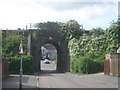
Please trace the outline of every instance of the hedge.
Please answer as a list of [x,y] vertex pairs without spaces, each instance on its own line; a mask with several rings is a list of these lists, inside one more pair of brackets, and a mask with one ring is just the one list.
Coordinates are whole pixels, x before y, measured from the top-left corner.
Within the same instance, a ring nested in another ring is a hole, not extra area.
[[[71,64],[71,72],[74,73],[87,74],[95,73],[103,71],[103,66],[102,62],[95,61],[87,57],[78,57],[80,58],[76,58],[72,59]],[[101,61],[102,61],[102,60],[101,59]]]
[[[23,55],[22,58],[23,62],[22,66],[23,64],[23,74],[33,74],[35,71],[34,67],[35,63],[34,58],[31,56]],[[14,56],[16,57],[12,57],[10,60],[10,66],[9,64],[10,68],[9,69],[11,70],[9,70],[11,74],[19,74],[20,70],[20,56]]]

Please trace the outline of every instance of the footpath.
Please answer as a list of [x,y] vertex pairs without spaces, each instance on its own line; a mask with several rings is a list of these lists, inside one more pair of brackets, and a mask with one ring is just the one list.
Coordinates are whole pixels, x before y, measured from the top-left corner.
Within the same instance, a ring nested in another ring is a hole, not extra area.
[[117,88],[120,87],[120,77],[112,76],[108,75],[104,75],[104,73],[95,73],[97,74],[93,74],[81,75],[80,76],[84,78],[96,81],[99,83],[101,83],[107,85],[108,85],[113,88]]
[[[120,85],[117,84],[120,84],[118,77],[111,76],[105,75],[102,73],[98,73],[96,74],[81,75],[78,75],[81,77],[86,79],[98,81],[96,82],[101,83],[107,85],[108,85],[113,88],[118,88]],[[19,75],[10,75],[9,77],[3,78],[2,83],[2,88],[19,88]],[[23,82],[22,80],[23,84],[22,82],[23,88],[38,88],[38,84],[37,77],[39,76],[33,75],[23,75],[23,80],[22,78]]]
[[[20,78],[19,75],[9,75],[9,77],[3,78],[2,83],[2,88],[19,88],[19,82]],[[37,79],[35,75],[31,76],[33,75],[23,75],[22,80],[22,88],[37,88]]]

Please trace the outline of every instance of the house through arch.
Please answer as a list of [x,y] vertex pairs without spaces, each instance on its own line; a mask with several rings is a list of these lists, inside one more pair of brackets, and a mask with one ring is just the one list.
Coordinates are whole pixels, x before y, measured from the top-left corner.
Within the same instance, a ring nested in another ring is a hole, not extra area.
[[51,44],[47,43],[45,44],[41,47],[41,51],[42,57],[40,64],[41,62],[41,71],[56,71],[57,70],[56,66],[57,68],[57,50],[55,46]]

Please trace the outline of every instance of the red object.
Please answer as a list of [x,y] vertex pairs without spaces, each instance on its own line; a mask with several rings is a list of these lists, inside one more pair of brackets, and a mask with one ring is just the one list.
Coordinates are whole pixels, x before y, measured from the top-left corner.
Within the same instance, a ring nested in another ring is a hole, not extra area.
[[24,53],[22,45],[22,40],[20,43],[18,55],[24,55]]

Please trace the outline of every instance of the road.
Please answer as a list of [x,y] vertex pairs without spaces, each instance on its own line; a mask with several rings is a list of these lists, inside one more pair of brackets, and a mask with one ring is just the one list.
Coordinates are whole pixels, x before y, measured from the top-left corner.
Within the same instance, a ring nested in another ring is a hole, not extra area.
[[[66,88],[70,88],[68,89],[72,88],[79,90],[80,90],[80,88],[88,88],[88,89],[92,90],[96,90],[96,89],[97,88],[101,88],[103,89],[101,90],[105,90],[102,88],[108,88],[107,90],[116,90],[118,89],[114,89],[112,88],[117,88],[118,86],[118,78],[116,77],[104,75],[103,73],[97,74],[99,73],[95,74],[83,75],[78,75],[67,73],[59,73],[55,71],[56,67],[55,69],[56,64],[53,61],[52,64],[44,64],[44,62],[43,61],[41,65],[42,67],[42,72],[39,73],[39,76],[37,72],[35,75],[23,75],[22,80],[23,78],[22,83],[22,87],[25,88],[33,88],[33,90],[45,90],[51,88],[55,90],[57,89],[55,88],[60,88],[60,90]],[[10,74],[9,77],[3,78],[2,83],[2,87],[5,88],[19,88],[19,75],[14,75]],[[95,89],[91,89],[89,88],[95,88]],[[26,90],[30,90],[32,89],[28,89]],[[23,90],[25,90],[24,88]],[[70,89],[72,90],[74,89]],[[47,89],[44,89],[45,88]],[[81,89],[82,90],[84,89]]]
[[50,64],[45,64],[43,60],[41,62],[41,70],[46,71],[46,70],[49,71],[55,71],[56,69],[56,65],[54,61],[51,61]]
[[40,76],[37,76],[37,81],[38,79],[37,84],[37,86],[40,88],[113,88],[115,87],[102,83],[92,80],[85,78],[83,76],[71,74],[69,73],[59,73],[55,72],[55,66],[56,66],[54,62],[51,63],[53,64],[44,64],[43,60],[41,64],[42,68],[42,72],[38,75]]

